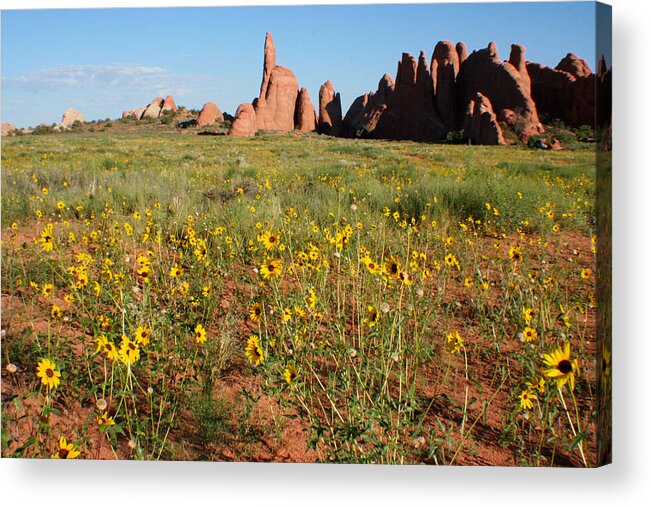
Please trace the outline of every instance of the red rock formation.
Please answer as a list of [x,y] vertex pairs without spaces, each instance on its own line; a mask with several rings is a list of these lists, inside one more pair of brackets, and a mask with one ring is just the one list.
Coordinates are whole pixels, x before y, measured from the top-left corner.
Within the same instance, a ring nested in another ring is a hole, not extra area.
[[602,128],[606,125],[610,125],[612,120],[612,69],[608,69],[606,65],[605,57],[602,55],[599,61],[597,69],[596,81],[596,103],[597,109],[596,113],[597,127]]
[[373,136],[379,138],[403,140],[430,140],[439,139],[445,136],[447,131],[436,110],[434,101],[433,84],[425,54],[421,51],[418,62],[408,53],[403,53],[402,59],[399,63],[392,100],[379,120]]
[[263,69],[263,78],[259,97],[253,104],[255,110],[258,129],[271,130],[293,130],[296,102],[298,94],[298,82],[293,72],[287,68],[276,65],[276,52],[271,33],[266,33],[265,50]]
[[12,132],[17,129],[14,125],[7,122],[2,122],[1,125],[1,134],[2,136],[6,136],[11,132]]
[[295,127],[297,130],[309,132],[315,131],[317,126],[317,118],[315,109],[311,102],[308,91],[302,87],[298,94],[296,104],[295,123]]
[[350,107],[344,119],[344,123],[347,136],[354,137],[359,134],[366,135],[373,133],[382,115],[391,101],[394,90],[394,84],[390,74],[385,74],[379,82],[377,91],[373,93],[368,93],[357,98]]
[[253,136],[256,134],[257,130],[256,113],[253,107],[250,103],[243,103],[238,106],[234,119],[229,130],[228,135],[236,136],[240,137]]
[[175,112],[177,111],[177,107],[175,102],[172,96],[168,95],[164,100],[161,106],[161,113],[164,111],[171,111]]
[[161,109],[163,102],[163,98],[157,97],[146,107],[140,119],[151,118],[158,118],[160,114]]
[[595,75],[590,75],[578,78],[567,72],[555,69],[539,64],[529,62],[526,67],[531,80],[532,97],[536,104],[541,114],[550,119],[556,118],[571,126],[589,125],[594,126],[595,120]]
[[468,55],[468,53],[466,45],[464,42],[458,42],[456,45],[456,49],[458,57],[459,65],[460,65],[467,59]]
[[265,38],[264,52],[263,75],[259,97],[265,97],[267,92],[268,84],[270,79],[271,73],[276,65],[276,52],[274,43],[271,34],[267,31]]
[[319,94],[319,113],[318,132],[324,134],[335,136],[341,135],[342,131],[342,114],[340,97],[339,93],[336,93],[331,82],[328,80],[320,87]]
[[504,137],[489,99],[478,92],[473,99],[469,102],[464,123],[464,132],[473,144],[488,145],[505,145]]
[[457,76],[459,105],[465,109],[469,102],[475,98],[478,92],[488,98],[499,121],[503,121],[512,128],[523,140],[527,140],[529,136],[542,133],[544,130],[540,122],[535,104],[520,73],[510,64],[500,60],[495,43],[491,42],[486,49],[475,51],[464,61]]
[[201,127],[212,124],[218,121],[223,123],[224,118],[222,113],[216,105],[212,102],[207,102],[202,108],[197,119],[197,127]]
[[576,78],[587,77],[593,74],[588,64],[585,60],[579,58],[576,54],[568,53],[559,63],[554,69],[566,72]]
[[455,45],[449,41],[441,41],[436,44],[432,58],[430,70],[435,98],[436,106],[443,122],[448,130],[457,130],[457,120],[458,122],[456,91],[456,79],[459,69],[459,57]]
[[525,87],[529,94],[531,93],[531,81],[526,66],[525,54],[526,50],[523,45],[515,44],[511,44],[511,51],[509,59],[509,63],[518,71]]

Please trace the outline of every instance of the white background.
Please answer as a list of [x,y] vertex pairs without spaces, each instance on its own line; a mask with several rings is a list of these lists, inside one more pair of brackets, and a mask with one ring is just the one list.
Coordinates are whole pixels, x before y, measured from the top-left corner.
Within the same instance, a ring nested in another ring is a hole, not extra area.
[[[514,505],[555,507],[593,505],[651,506],[649,386],[651,328],[648,317],[651,313],[648,238],[651,233],[651,166],[648,155],[651,150],[649,72],[651,17],[642,0],[610,0],[613,10],[614,112],[613,230],[614,404],[614,464],[597,470],[324,465],[100,462],[85,461],[55,462],[44,460],[0,460],[0,502],[5,506],[37,503],[44,507],[63,505],[180,505],[187,504],[219,505],[223,503],[269,505],[414,505],[495,506]],[[108,1],[56,0],[52,3],[28,0],[0,0],[0,8],[176,6],[191,5],[260,4],[264,1],[205,1],[157,0]],[[305,2],[287,0],[273,3],[292,4]],[[347,3],[321,0],[317,3]]]

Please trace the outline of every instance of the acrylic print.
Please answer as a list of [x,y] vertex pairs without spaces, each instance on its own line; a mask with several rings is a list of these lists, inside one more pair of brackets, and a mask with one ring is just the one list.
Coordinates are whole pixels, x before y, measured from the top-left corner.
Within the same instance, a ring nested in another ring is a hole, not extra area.
[[610,303],[610,123],[612,67],[609,6],[589,2],[543,3],[301,6],[66,10],[4,10],[2,16],[2,457],[7,458],[232,461],[568,467],[595,467],[610,462],[611,372]]

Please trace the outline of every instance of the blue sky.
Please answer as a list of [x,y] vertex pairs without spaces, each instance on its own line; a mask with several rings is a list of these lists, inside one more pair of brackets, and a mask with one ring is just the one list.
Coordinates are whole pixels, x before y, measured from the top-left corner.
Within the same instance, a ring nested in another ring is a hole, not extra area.
[[214,101],[221,109],[232,114],[239,103],[250,101],[259,93],[265,32],[272,32],[277,50],[277,63],[293,70],[302,86],[306,87],[317,108],[319,86],[329,78],[341,94],[344,111],[357,96],[374,88],[385,71],[394,76],[402,51],[417,55],[422,48],[430,58],[437,40],[465,41],[470,50],[484,47],[495,40],[502,58],[507,60],[512,42],[525,44],[528,59],[554,67],[567,52],[577,53],[595,69],[594,30],[595,15],[593,2],[542,2],[538,3],[372,5],[100,9],[2,10],[2,119],[20,127],[60,121],[63,110],[74,106],[89,119],[118,118],[124,110],[145,105],[158,95],[173,95],[177,104],[199,109],[206,101]]

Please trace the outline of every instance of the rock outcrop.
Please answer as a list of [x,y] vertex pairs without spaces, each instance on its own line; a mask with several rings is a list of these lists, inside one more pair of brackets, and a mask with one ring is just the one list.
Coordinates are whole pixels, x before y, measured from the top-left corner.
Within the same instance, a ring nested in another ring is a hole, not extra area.
[[146,107],[140,119],[152,118],[154,119],[159,117],[164,100],[162,97],[157,97]]
[[511,44],[511,51],[509,59],[509,63],[517,70],[528,93],[531,94],[531,81],[526,66],[525,54],[526,50],[524,46],[519,44]]
[[301,131],[312,132],[317,130],[317,117],[315,109],[310,99],[308,91],[305,88],[301,88],[298,94],[296,105],[295,120],[295,128]]
[[490,101],[498,121],[506,123],[521,139],[526,141],[530,136],[545,132],[539,119],[536,106],[525,82],[517,69],[509,63],[500,60],[495,43],[491,42],[487,48],[473,52],[463,63],[457,76],[459,104],[466,110],[468,104],[480,93]]
[[2,122],[1,125],[1,136],[4,136],[3,137],[8,135],[12,132],[16,130],[15,126],[7,122]]
[[464,132],[466,136],[473,144],[488,145],[504,145],[505,141],[500,127],[490,101],[487,97],[478,92],[473,99],[469,102],[464,123]]
[[165,111],[168,111],[177,112],[177,106],[173,98],[173,97],[168,95],[163,101],[161,107],[161,113]]
[[83,123],[85,121],[84,117],[80,112],[73,108],[68,108],[64,113],[60,125],[62,129],[71,129],[74,123],[78,121]]
[[[595,125],[595,108],[596,80],[594,74],[578,77],[563,70],[529,62],[526,67],[531,80],[532,97],[542,115],[549,119],[554,118],[559,119],[569,126]],[[575,72],[581,73],[585,70],[585,66],[575,66]],[[569,68],[567,61],[568,57],[564,57],[565,63],[562,67]]]
[[203,106],[196,121],[196,127],[202,127],[213,124],[216,122],[223,122],[224,120],[223,114],[217,106],[217,105],[212,102],[206,102]]
[[441,116],[443,123],[448,130],[457,130],[458,116],[457,109],[456,86],[456,77],[459,71],[459,55],[455,46],[451,41],[439,41],[435,47],[431,63],[430,71],[432,78],[436,106]]
[[357,98],[351,105],[343,121],[347,137],[367,136],[373,133],[382,115],[391,102],[394,90],[394,84],[390,74],[385,74],[380,81],[376,92],[371,92]]
[[376,128],[373,133],[373,137],[398,140],[413,140],[420,141],[442,139],[448,132],[436,109],[434,98],[433,83],[425,53],[421,52],[418,61],[407,53],[403,53],[402,58],[398,65],[394,90],[391,101],[379,120]]
[[125,119],[130,118],[138,120],[141,118],[146,109],[146,107],[140,107],[142,108],[138,108],[130,110],[124,111],[122,114],[122,118]]
[[258,129],[271,130],[294,130],[294,122],[296,103],[298,95],[298,80],[291,70],[276,64],[276,51],[271,34],[267,32],[265,42],[263,76],[259,97],[253,104],[255,110]]
[[256,113],[254,107],[249,103],[243,103],[238,107],[233,121],[229,130],[228,135],[243,137],[256,135],[257,129]]
[[587,77],[593,74],[593,73],[588,64],[585,60],[579,58],[576,54],[568,53],[557,65],[554,69],[566,72],[576,78]]
[[318,132],[324,134],[335,136],[340,136],[342,133],[342,116],[341,101],[339,93],[336,93],[331,82],[328,80],[320,87],[319,96],[319,111]]

